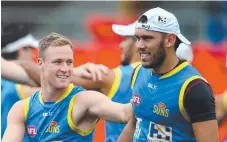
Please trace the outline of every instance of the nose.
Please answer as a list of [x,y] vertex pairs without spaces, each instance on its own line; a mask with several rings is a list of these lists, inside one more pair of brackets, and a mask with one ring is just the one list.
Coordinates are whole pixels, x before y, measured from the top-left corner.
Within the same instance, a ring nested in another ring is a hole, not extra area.
[[67,63],[63,63],[60,68],[60,70],[64,73],[68,72],[69,70],[69,65],[68,67]]
[[136,48],[139,49],[144,49],[146,47],[143,41],[144,40],[137,40],[136,43]]

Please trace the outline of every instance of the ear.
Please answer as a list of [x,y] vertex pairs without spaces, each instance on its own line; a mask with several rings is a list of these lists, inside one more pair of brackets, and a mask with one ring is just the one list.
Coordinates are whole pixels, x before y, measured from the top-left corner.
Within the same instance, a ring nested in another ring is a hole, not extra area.
[[166,47],[173,47],[175,43],[176,39],[176,35],[172,34],[167,34],[169,35],[166,35],[165,39],[165,43]]
[[40,70],[43,70],[44,62],[45,61],[41,58],[38,58],[38,63]]

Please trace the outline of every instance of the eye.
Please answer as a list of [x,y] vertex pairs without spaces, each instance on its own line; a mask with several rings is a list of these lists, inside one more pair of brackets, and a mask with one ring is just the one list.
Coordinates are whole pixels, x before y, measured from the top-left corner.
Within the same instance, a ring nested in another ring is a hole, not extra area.
[[147,41],[153,39],[153,37],[149,36],[145,36],[144,35],[143,40]]
[[73,63],[73,61],[69,60],[68,62],[67,60],[67,65],[72,65]]
[[59,60],[54,61],[53,63],[57,65],[61,63]]

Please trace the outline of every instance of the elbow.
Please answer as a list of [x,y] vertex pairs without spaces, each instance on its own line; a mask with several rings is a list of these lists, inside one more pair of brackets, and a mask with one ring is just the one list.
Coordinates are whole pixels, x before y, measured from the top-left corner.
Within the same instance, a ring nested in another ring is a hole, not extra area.
[[128,123],[132,115],[132,111],[131,107],[126,106],[125,108],[124,106],[124,112],[123,117],[124,115],[123,119],[123,123]]
[[129,113],[125,113],[124,118],[124,122],[122,123],[128,123],[131,117],[131,114]]
[[123,124],[129,123],[127,122],[131,119],[129,118],[128,120],[128,117],[124,115],[123,118],[122,116],[119,122],[120,123],[125,123]]

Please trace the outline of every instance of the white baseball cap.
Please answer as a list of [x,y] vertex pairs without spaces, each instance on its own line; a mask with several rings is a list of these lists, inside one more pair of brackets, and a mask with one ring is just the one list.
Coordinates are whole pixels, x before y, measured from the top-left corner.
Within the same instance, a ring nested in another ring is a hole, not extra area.
[[121,36],[134,36],[135,32],[135,28],[137,21],[134,22],[134,23],[127,25],[123,25],[113,24],[112,26],[112,30],[117,34]]
[[161,8],[157,7],[149,10],[142,15],[141,15],[139,19],[143,16],[145,15],[147,18],[147,23],[142,23],[138,22],[136,25],[136,28],[140,28],[148,30],[156,31],[166,33],[175,34],[183,43],[187,44],[191,44],[192,43],[188,40],[181,34],[179,24],[176,17],[171,13]]
[[181,43],[177,49],[176,53],[177,57],[181,59],[186,60],[190,63],[193,61],[194,57],[193,50],[191,46],[183,43]]
[[30,34],[26,35],[26,36],[19,39],[13,42],[8,44],[2,49],[2,53],[11,53],[16,51],[23,47],[24,47],[28,46],[34,48],[38,48],[39,41],[34,38],[31,34]]

